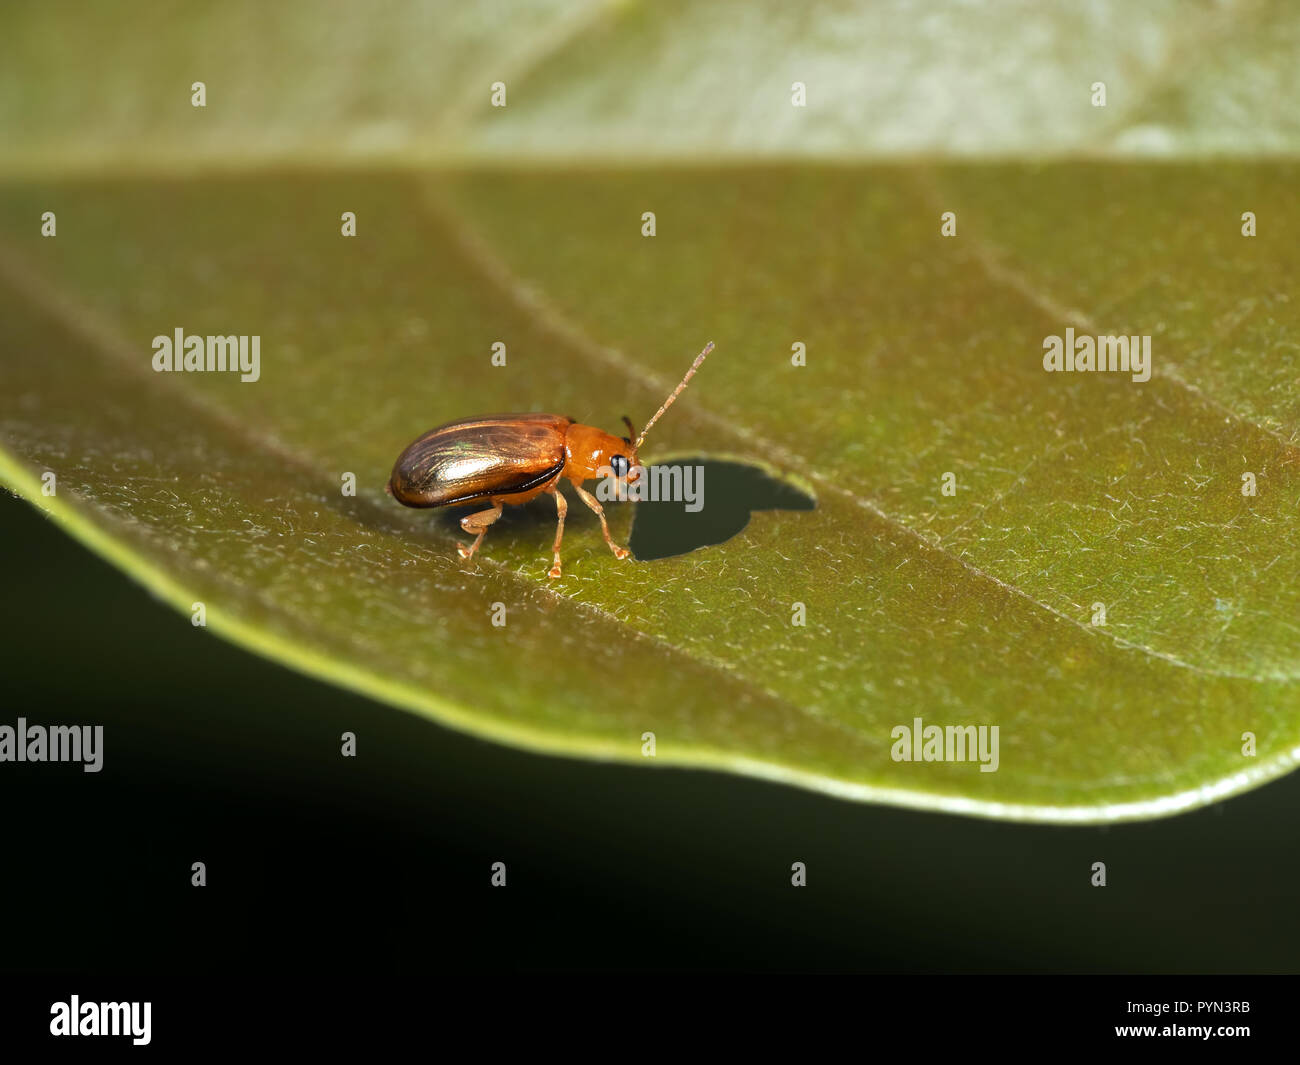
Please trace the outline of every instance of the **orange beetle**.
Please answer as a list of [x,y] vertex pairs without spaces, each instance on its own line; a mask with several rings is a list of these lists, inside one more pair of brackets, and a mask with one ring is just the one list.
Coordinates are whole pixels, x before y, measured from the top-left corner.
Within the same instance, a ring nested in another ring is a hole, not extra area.
[[[489,528],[501,515],[504,504],[524,503],[545,492],[555,496],[558,518],[550,578],[561,577],[560,554],[567,504],[559,489],[560,478],[567,478],[582,499],[598,516],[606,543],[618,559],[629,558],[629,551],[612,542],[602,505],[581,485],[608,470],[625,485],[639,478],[638,450],[650,429],[683,390],[714,346],[711,341],[693,362],[685,377],[637,437],[616,437],[563,416],[539,413],[489,415],[449,423],[426,432],[401,452],[385,490],[402,504],[418,508],[461,506],[485,500],[492,506],[461,519],[462,530],[477,536],[470,546],[457,545],[461,558],[471,559]],[[624,417],[630,433],[634,430],[630,419]]]

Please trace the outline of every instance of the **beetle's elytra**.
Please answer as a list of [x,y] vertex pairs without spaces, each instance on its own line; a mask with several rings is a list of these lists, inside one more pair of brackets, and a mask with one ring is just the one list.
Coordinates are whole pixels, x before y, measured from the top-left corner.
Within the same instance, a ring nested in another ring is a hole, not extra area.
[[[428,431],[408,446],[397,459],[385,490],[399,502],[409,507],[428,508],[488,502],[490,507],[462,518],[461,528],[477,537],[470,546],[457,545],[461,558],[471,559],[491,524],[501,516],[503,505],[524,503],[545,492],[555,496],[558,517],[550,579],[561,576],[560,551],[567,505],[558,483],[567,478],[581,498],[598,516],[606,543],[618,559],[629,558],[629,552],[611,540],[604,512],[598,500],[582,487],[583,482],[598,477],[606,469],[624,483],[638,479],[638,450],[650,429],[676,399],[713,348],[711,341],[694,361],[682,380],[636,438],[616,437],[565,416],[537,413],[487,415],[449,423]],[[630,434],[633,430],[631,420],[624,418]]]

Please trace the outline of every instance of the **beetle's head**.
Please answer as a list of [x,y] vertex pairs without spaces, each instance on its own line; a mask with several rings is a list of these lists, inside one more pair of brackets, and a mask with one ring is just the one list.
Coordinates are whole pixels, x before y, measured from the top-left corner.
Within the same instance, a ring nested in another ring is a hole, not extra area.
[[566,475],[582,474],[585,479],[609,475],[602,471],[610,471],[621,484],[635,483],[640,477],[639,447],[652,427],[677,398],[713,348],[713,343],[709,342],[693,363],[682,380],[638,435],[629,417],[624,416],[623,420],[631,435],[618,438],[591,427],[574,423],[569,426],[566,437],[567,460]]
[[[634,442],[636,431],[630,418],[624,414],[623,420],[629,431],[629,436],[621,438],[625,448],[621,454],[628,463],[628,471],[624,472],[624,478],[630,482],[635,482],[640,477],[640,464],[636,446]],[[619,470],[615,469],[616,475]]]
[[633,472],[637,464],[636,450],[627,438],[620,438],[590,426],[576,424],[569,427],[566,441],[569,457],[567,473],[579,472],[584,479],[594,479],[613,475],[621,484],[635,481],[640,474]]

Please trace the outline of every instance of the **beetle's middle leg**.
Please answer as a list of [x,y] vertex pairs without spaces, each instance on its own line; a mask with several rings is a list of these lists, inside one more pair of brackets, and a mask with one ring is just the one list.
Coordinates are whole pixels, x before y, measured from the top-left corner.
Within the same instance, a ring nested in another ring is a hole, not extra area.
[[461,519],[460,524],[463,530],[470,534],[477,533],[477,537],[472,544],[467,547],[463,544],[458,544],[457,549],[462,559],[470,559],[478,548],[487,530],[497,519],[501,517],[503,508],[501,502],[495,502],[491,508],[471,514]]
[[557,531],[553,549],[554,553],[553,565],[548,572],[548,577],[553,579],[561,577],[561,561],[560,550],[567,511],[567,502],[564,496],[554,484],[546,490],[555,497],[557,509]]
[[598,500],[579,485],[575,484],[575,489],[586,504],[598,517],[600,521],[604,538],[616,558],[621,560],[627,558],[630,553],[628,549],[618,546],[612,540],[608,528],[605,514],[601,505]]

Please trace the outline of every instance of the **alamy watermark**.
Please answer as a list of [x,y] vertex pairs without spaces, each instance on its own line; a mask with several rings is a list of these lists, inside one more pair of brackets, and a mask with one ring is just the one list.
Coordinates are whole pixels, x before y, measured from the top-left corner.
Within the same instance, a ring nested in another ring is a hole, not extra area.
[[891,729],[891,738],[896,740],[891,749],[891,758],[895,761],[947,761],[951,762],[980,761],[980,772],[995,772],[999,766],[999,726],[974,725],[956,726],[924,725],[922,718],[914,718],[911,726],[899,725]]
[[56,726],[29,725],[24,717],[18,717],[16,726],[0,725],[0,762],[83,762],[83,772],[100,772],[103,764],[103,726]]
[[1086,335],[1076,337],[1074,328],[1068,327],[1064,336],[1050,335],[1043,339],[1043,369],[1048,372],[1085,372],[1096,371],[1131,373],[1133,382],[1147,382],[1151,375],[1151,335],[1120,336]]
[[240,373],[240,381],[247,383],[256,382],[260,376],[260,335],[247,336],[225,335],[186,335],[181,327],[176,327],[172,336],[160,335],[154,337],[152,343],[153,351],[152,366],[155,372],[212,372],[227,371]]
[[117,1002],[81,1001],[78,995],[71,995],[69,1001],[59,1001],[52,1003],[49,1029],[51,1036],[130,1036],[134,1045],[148,1045],[151,1040],[151,1002]]
[[598,500],[604,502],[615,501],[684,502],[686,512],[696,513],[703,509],[704,469],[703,465],[693,466],[654,465],[649,467],[633,466],[621,478],[611,467],[601,467],[597,472],[599,479],[595,494]]

